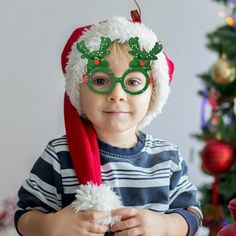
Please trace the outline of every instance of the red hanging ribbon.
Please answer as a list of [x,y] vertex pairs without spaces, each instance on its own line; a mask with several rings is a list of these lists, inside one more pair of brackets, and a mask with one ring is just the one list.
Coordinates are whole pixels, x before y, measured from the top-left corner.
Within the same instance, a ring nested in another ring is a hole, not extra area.
[[218,105],[216,99],[212,98],[209,98],[208,102],[209,100],[209,103],[213,109],[213,110],[217,110],[218,109]]
[[216,176],[215,175],[214,180],[212,187],[213,190],[211,191],[213,191],[212,195],[212,199],[213,205],[217,206],[218,204],[218,181]]

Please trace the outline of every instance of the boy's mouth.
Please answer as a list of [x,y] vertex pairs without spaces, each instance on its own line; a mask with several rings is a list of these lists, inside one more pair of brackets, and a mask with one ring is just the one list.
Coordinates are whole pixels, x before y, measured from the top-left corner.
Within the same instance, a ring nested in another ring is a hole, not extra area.
[[128,113],[130,112],[122,111],[105,111],[105,113]]
[[104,113],[112,115],[118,115],[127,114],[131,112],[123,111],[112,110],[110,111],[104,111]]

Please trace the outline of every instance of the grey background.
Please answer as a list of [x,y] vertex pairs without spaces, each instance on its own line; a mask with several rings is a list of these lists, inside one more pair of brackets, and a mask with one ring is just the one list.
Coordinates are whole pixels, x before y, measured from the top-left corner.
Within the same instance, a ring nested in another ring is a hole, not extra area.
[[[59,0],[42,1],[24,0],[19,1],[13,0],[4,1],[0,0],[0,105],[1,109],[0,118],[0,199],[16,195],[17,191],[23,180],[28,174],[33,164],[42,152],[45,146],[50,139],[60,136],[64,133],[63,108],[64,80],[60,65],[60,55],[67,38],[76,27],[103,20],[115,15],[121,15],[129,18],[131,9],[137,8],[131,0],[105,0],[93,1],[69,0],[65,1]],[[146,130],[155,136],[171,141],[179,146],[183,156],[189,166],[189,176],[193,183],[199,185],[207,181],[211,181],[211,177],[204,175],[201,171],[198,153],[203,145],[190,137],[191,133],[200,131],[200,106],[201,100],[197,95],[197,90],[202,86],[196,75],[208,69],[218,57],[205,48],[206,39],[205,34],[224,22],[222,18],[218,17],[217,13],[222,7],[209,0],[184,0],[180,1],[172,0],[140,0],[143,23],[154,29],[164,46],[166,52],[175,62],[175,74],[172,84],[172,93],[162,115],[155,119]]]

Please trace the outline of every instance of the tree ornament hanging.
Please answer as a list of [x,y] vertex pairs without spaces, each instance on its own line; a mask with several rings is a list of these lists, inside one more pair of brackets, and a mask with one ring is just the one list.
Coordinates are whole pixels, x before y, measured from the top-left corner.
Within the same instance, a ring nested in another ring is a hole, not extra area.
[[202,206],[203,216],[204,214],[203,222],[203,226],[208,227],[210,232],[209,231],[209,236],[216,236],[217,232],[219,232],[219,230],[223,228],[225,222],[224,221],[225,217],[223,209],[224,208],[220,205],[216,205],[208,203],[209,204],[205,204]]
[[236,79],[236,71],[235,67],[227,58],[226,54],[222,54],[222,55],[218,61],[214,64],[211,70],[211,72],[212,80],[219,84],[224,85],[230,84],[232,82]]
[[213,139],[209,141],[203,149],[201,155],[202,160],[203,164],[205,170],[212,174],[216,174],[229,170],[233,164],[234,160],[234,150],[230,143]]
[[234,221],[234,223],[226,225],[226,227],[225,227],[218,232],[217,236],[231,236],[236,235],[236,198],[232,200],[229,203],[228,208],[231,214]]
[[218,184],[219,180],[217,174],[221,173],[230,169],[233,164],[234,160],[234,150],[230,143],[214,139],[209,141],[203,149],[201,155],[203,168],[210,173],[215,175],[213,184],[212,185],[212,203],[214,206],[218,206]]

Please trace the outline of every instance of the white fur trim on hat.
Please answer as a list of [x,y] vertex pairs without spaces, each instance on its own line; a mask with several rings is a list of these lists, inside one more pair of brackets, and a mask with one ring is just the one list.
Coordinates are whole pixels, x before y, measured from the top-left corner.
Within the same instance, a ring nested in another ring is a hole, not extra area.
[[[142,23],[133,23],[122,17],[114,17],[101,23],[93,25],[83,33],[83,35],[73,44],[72,49],[68,57],[68,61],[65,74],[66,80],[66,91],[70,98],[72,104],[76,109],[80,115],[84,114],[81,108],[79,97],[80,99],[79,89],[80,85],[83,81],[83,76],[86,72],[86,68],[87,60],[81,59],[81,55],[76,46],[77,42],[84,39],[86,47],[90,50],[96,50],[100,47],[101,37],[109,37],[113,41],[117,40],[121,43],[127,42],[132,37],[138,37],[140,48],[150,51],[158,40],[154,32]],[[151,65],[152,71],[152,75],[154,79],[154,85],[151,104],[148,112],[139,126],[139,130],[145,128],[157,114],[161,113],[162,109],[166,102],[170,92],[169,82],[170,82],[169,70],[166,57],[162,51],[157,56],[159,60],[154,60]]]

